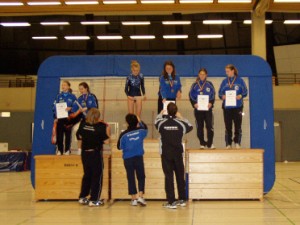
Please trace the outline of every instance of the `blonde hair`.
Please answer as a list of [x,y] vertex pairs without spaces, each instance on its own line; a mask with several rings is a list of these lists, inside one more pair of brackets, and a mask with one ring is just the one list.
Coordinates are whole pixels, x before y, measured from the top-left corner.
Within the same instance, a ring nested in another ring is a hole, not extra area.
[[131,62],[131,69],[136,68],[140,70],[140,64],[137,62],[139,61],[133,60]]
[[238,71],[236,67],[232,64],[228,64],[225,68],[232,70],[234,70],[234,75],[237,76],[238,76]]
[[97,123],[98,121],[99,123],[100,115],[101,115],[99,110],[96,108],[93,108],[89,109],[89,110],[86,116],[86,122],[92,125]]

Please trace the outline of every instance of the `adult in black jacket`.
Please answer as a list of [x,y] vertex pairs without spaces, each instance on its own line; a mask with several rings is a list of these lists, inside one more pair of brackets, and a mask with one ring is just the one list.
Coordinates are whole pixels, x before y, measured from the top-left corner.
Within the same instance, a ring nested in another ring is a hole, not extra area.
[[[167,108],[168,114],[166,117],[163,117],[163,112],[157,116],[155,121],[155,125],[161,136],[161,142],[160,151],[162,162],[162,166],[165,176],[165,189],[168,202],[162,206],[167,208],[176,209],[178,205],[182,206],[186,206],[186,194],[185,181],[184,176],[185,176],[183,160],[183,148],[182,141],[183,135],[189,132],[193,129],[192,125],[177,112],[178,110],[177,106],[173,103],[169,103]],[[176,178],[178,193],[178,201],[175,200],[174,183],[174,171]]]

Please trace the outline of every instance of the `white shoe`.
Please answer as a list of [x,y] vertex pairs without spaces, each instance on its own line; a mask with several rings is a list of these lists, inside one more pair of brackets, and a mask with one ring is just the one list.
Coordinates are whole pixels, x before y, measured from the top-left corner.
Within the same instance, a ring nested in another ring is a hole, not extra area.
[[201,145],[200,144],[200,149],[203,150],[205,149],[205,146]]
[[89,207],[97,207],[105,205],[104,204],[104,202],[99,200],[100,201],[89,201]]
[[186,201],[184,200],[180,200],[176,201],[177,206],[186,207]]
[[132,202],[130,203],[132,207],[133,206],[138,206],[138,201],[139,200],[135,199],[130,201]]
[[169,203],[164,203],[163,206],[164,208],[173,209],[177,209],[177,202],[176,201],[171,204]]
[[57,150],[56,155],[60,156],[62,154],[60,153],[62,152],[58,151]]
[[231,145],[227,145],[226,148],[228,150],[232,148],[232,146]]
[[70,155],[70,151],[69,150],[65,152],[64,155]]
[[89,204],[89,200],[86,198],[81,198],[78,200],[79,204],[84,205],[88,205]]
[[146,206],[147,204],[144,198],[140,197],[137,199],[137,203],[141,205],[142,206]]
[[240,149],[241,148],[240,144],[236,143],[235,146],[236,149]]
[[213,146],[213,143],[209,149],[214,150],[212,149],[216,149],[214,145]]

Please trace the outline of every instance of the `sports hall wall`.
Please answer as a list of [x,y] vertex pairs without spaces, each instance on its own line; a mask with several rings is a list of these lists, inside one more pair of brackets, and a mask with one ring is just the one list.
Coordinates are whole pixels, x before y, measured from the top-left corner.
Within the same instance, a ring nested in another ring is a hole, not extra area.
[[[207,68],[211,79],[220,80],[225,77],[224,68],[226,64],[233,63],[239,70],[239,75],[245,78],[248,85],[250,94],[245,104],[248,111],[243,128],[245,131],[249,131],[248,137],[250,143],[245,143],[245,147],[257,148],[261,148],[265,149],[264,180],[264,192],[270,191],[274,183],[275,177],[274,128],[272,82],[272,74],[269,65],[259,57],[251,56],[200,56],[196,55],[182,56],[158,56],[66,56],[52,57],[46,60],[41,66],[38,73],[37,92],[36,97],[34,137],[33,144],[33,155],[50,154],[55,154],[55,147],[51,144],[50,140],[53,122],[52,106],[53,101],[60,89],[60,82],[61,78],[73,80],[72,89],[77,89],[76,82],[76,77],[78,80],[85,78],[91,82],[94,80],[99,80],[99,77],[107,77],[101,82],[111,82],[111,87],[122,87],[119,79],[124,80],[130,71],[130,61],[134,59],[139,61],[141,65],[141,71],[147,79],[152,79],[155,83],[161,73],[164,61],[171,60],[175,63],[177,74],[184,80],[183,99],[179,104],[179,110],[191,120],[193,120],[192,114],[193,110],[190,104],[187,100],[187,94],[189,91],[189,84],[197,76],[198,70],[202,67]],[[114,88],[107,90],[101,90],[105,93],[110,93],[110,103],[105,104],[106,98],[97,96],[100,101],[100,108],[106,120],[105,113],[107,109],[101,109],[101,105],[107,105],[112,108],[115,107],[115,111],[119,111],[118,103],[126,106],[126,101],[118,102],[118,98],[113,99]],[[150,110],[154,112],[144,118],[148,124],[152,123],[153,119],[156,115],[156,103],[155,107],[147,105],[147,100],[144,104],[144,109],[145,113]],[[150,100],[153,101],[157,99],[158,85],[154,94],[152,90]],[[32,183],[34,187],[34,160],[32,163]],[[192,140],[197,139],[195,134],[186,138]],[[120,110],[121,116],[125,116],[126,110]],[[107,88],[107,85],[102,85],[103,89]],[[219,128],[221,133],[225,131]],[[120,124],[120,131],[122,128],[122,124]],[[217,92],[219,87],[215,87]],[[220,148],[225,146],[216,146]],[[157,136],[149,136],[152,138]]]

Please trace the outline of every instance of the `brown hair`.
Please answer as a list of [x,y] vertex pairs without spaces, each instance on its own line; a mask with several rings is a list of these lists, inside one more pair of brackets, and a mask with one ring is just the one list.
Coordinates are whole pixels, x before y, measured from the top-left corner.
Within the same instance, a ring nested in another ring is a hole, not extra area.
[[68,90],[71,94],[72,93],[71,84],[69,81],[65,80],[64,80],[61,82],[67,84],[69,88]]
[[88,93],[90,93],[90,89],[88,84],[86,82],[82,82],[78,85],[84,87],[86,90],[87,88]]
[[131,62],[131,69],[136,68],[140,70],[140,64],[137,62],[139,61],[133,60]]
[[232,64],[228,64],[225,68],[232,70],[234,70],[234,75],[237,76],[238,76],[238,71],[236,67]]
[[168,73],[167,73],[165,68],[166,68],[167,65],[171,66],[173,69],[171,76],[174,81],[175,79],[176,72],[174,63],[171,61],[166,61],[164,64],[162,75],[163,75],[165,79],[169,79]]
[[178,108],[175,103],[171,102],[170,102],[167,107],[168,115],[173,116],[173,118],[176,114],[178,110]]
[[96,108],[93,108],[89,109],[89,110],[86,116],[86,122],[92,125],[98,123],[100,119],[100,115],[101,115],[99,110]]
[[[199,75],[200,72],[204,72],[207,76],[208,73],[206,68],[201,68],[198,72],[198,74]],[[197,77],[196,81],[199,81],[200,80],[199,76],[198,75]]]

